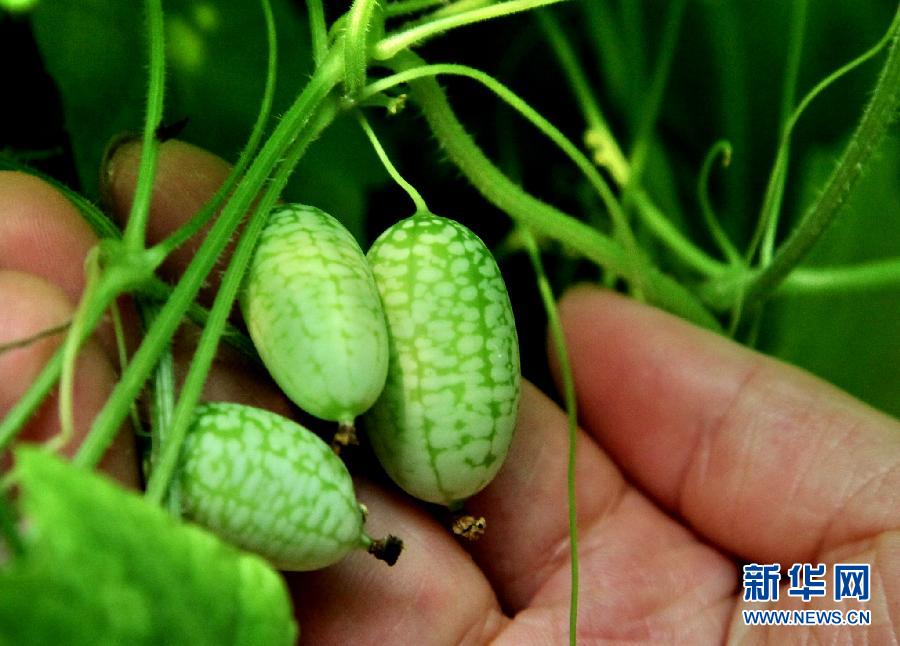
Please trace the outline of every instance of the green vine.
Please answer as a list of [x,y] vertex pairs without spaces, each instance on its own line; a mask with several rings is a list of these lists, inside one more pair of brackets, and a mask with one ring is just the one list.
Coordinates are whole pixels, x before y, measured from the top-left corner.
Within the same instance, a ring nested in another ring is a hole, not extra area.
[[313,56],[314,63],[318,66],[324,58],[327,52],[328,44],[328,33],[323,4],[322,0],[306,0],[307,8],[309,16],[310,32],[312,42]]
[[127,226],[124,233],[123,238],[126,249],[132,253],[143,251],[158,153],[159,141],[156,134],[162,121],[165,87],[165,48],[163,11],[161,0],[146,0],[145,5],[150,43],[149,87],[147,101],[147,111],[142,138],[140,173],[138,178]]
[[235,165],[230,171],[226,179],[213,196],[196,215],[186,222],[167,238],[157,245],[158,249],[167,256],[200,231],[210,220],[241,178],[257,151],[262,140],[270,116],[275,94],[278,58],[277,30],[270,0],[260,0],[265,22],[267,38],[267,57],[266,80],[260,106],[250,135]]
[[385,17],[392,17],[403,16],[420,12],[430,9],[437,6],[443,6],[447,4],[447,0],[398,0],[400,1],[388,2],[385,7]]
[[[420,105],[431,129],[453,162],[484,197],[519,223],[535,232],[557,239],[590,260],[609,270],[646,285],[648,298],[665,309],[675,312],[705,327],[718,329],[718,323],[690,292],[675,281],[647,265],[637,265],[618,244],[592,227],[527,193],[506,177],[483,153],[456,117],[443,91],[433,78],[427,77],[410,81],[413,97]],[[397,71],[402,72],[424,66],[424,61],[415,54],[408,52],[390,63]],[[642,266],[643,276],[638,276],[635,272],[638,266]]]
[[822,295],[886,289],[897,289],[900,285],[900,257],[891,259],[872,261],[846,266],[839,266],[808,268],[799,268],[793,271],[774,293],[775,296]]
[[182,446],[208,374],[216,354],[219,342],[256,244],[268,218],[269,212],[279,197],[291,173],[310,143],[333,119],[337,112],[336,102],[325,100],[318,108],[302,134],[293,144],[287,156],[266,188],[240,238],[216,295],[214,302],[174,409],[171,424],[157,464],[147,484],[146,497],[154,502],[162,502],[177,465]]
[[[629,183],[631,168],[611,130],[589,85],[586,74],[571,45],[555,17],[548,11],[540,11],[536,16],[558,60],[586,122],[585,145],[592,151],[594,163],[606,169],[619,187],[629,186],[631,201],[647,230],[670,250],[689,268],[707,277],[720,275],[726,268],[702,250],[673,225],[670,219],[660,210],[642,187]],[[618,56],[618,51],[613,44],[617,36],[613,33],[607,33],[605,20],[601,15],[604,3],[589,3],[586,7],[590,23],[597,26],[597,33],[602,35],[595,42],[605,43],[607,56]]]
[[813,87],[793,111],[783,128],[779,147],[767,186],[756,230],[746,256],[749,262],[762,242],[764,250],[762,261],[767,266],[772,260],[772,250],[780,206],[786,180],[791,138],[794,129],[807,108],[822,92],[849,73],[874,57],[891,42],[900,25],[900,10],[899,8],[887,31],[873,47],[833,72]]
[[605,118],[587,77],[568,38],[558,21],[550,11],[538,11],[535,15],[555,53],[562,69],[566,75],[573,93],[585,119],[588,128],[585,134],[585,143],[593,152],[594,161],[600,166],[606,168],[618,185],[627,184],[630,170],[628,163]]
[[344,80],[345,93],[348,98],[353,98],[360,92],[365,85],[368,65],[368,54],[369,32],[377,22],[376,17],[376,12],[380,6],[378,0],[354,0],[347,17],[344,45],[344,65],[345,69]]
[[846,202],[861,175],[864,168],[883,139],[889,125],[896,116],[900,103],[900,36],[894,36],[888,56],[869,103],[858,126],[818,199],[808,208],[798,225],[775,254],[770,264],[754,276],[747,288],[745,298],[748,303],[759,302],[775,289],[806,255],[837,216]]
[[431,37],[459,27],[559,3],[567,0],[507,0],[495,4],[438,18],[385,37],[374,46],[372,55],[375,60],[386,61]]
[[139,393],[146,379],[200,288],[245,213],[293,140],[306,131],[313,113],[331,90],[341,79],[343,72],[342,57],[338,53],[338,48],[332,48],[306,87],[286,113],[247,171],[243,181],[239,183],[173,292],[146,334],[142,343],[106,404],[95,419],[90,432],[75,458],[76,464],[93,466],[97,463],[113,439],[130,404]]

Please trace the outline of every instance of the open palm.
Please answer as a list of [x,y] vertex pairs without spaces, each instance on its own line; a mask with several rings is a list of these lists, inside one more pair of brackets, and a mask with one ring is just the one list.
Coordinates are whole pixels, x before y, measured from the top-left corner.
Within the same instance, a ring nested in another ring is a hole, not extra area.
[[[900,424],[801,371],[756,354],[660,312],[598,289],[582,288],[571,292],[561,304],[584,430],[578,437],[577,486],[581,572],[578,642],[643,642],[656,644],[844,642],[896,643],[900,618]],[[359,480],[359,498],[368,506],[370,534],[395,533],[405,540],[404,554],[392,570],[360,552],[321,572],[288,575],[305,642],[319,644],[557,644],[567,641],[570,587],[566,486],[567,436],[565,414],[546,396],[525,382],[517,433],[508,459],[494,483],[470,501],[469,509],[488,518],[487,536],[474,545],[460,545],[430,512],[388,486]],[[23,337],[67,321],[83,287],[82,263],[95,238],[71,205],[46,184],[17,173],[0,173],[0,342]],[[778,608],[869,608],[871,627],[746,628],[740,610],[764,605],[742,602],[741,562],[778,563],[784,573],[794,563],[870,563],[872,599],[866,604],[815,599],[807,603],[782,593]],[[149,236],[158,239],[191,216],[214,191],[228,170],[222,161],[184,144],[172,141],[162,147]],[[104,328],[86,348],[79,365],[76,397],[77,425],[82,436],[115,381],[116,352],[110,331]],[[206,398],[240,401],[290,414],[288,402],[256,369],[224,350],[207,386]],[[59,342],[58,336],[0,356],[0,417],[13,404]],[[126,145],[115,156],[105,186],[112,213],[127,214],[137,166],[137,148]],[[127,483],[137,482],[133,447],[124,433],[105,460],[105,468]],[[52,400],[26,429],[31,439],[50,436],[58,429]],[[185,246],[163,269],[177,276],[196,247]]]

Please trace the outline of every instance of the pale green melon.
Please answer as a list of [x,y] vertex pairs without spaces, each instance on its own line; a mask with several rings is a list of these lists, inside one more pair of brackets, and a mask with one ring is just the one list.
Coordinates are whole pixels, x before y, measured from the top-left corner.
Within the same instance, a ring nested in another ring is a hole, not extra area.
[[174,489],[185,517],[209,529],[231,543],[265,557],[277,567],[287,570],[313,570],[332,564],[355,548],[368,549],[373,542],[363,531],[363,512],[356,499],[350,474],[343,463],[319,437],[301,426],[272,412],[232,403],[208,403],[198,407],[182,452],[182,458]]
[[388,321],[390,357],[386,389],[366,417],[368,435],[377,456],[391,478],[407,492],[423,500],[451,506],[481,490],[494,477],[505,459],[515,427],[520,394],[520,367],[516,327],[507,291],[494,258],[480,239],[463,225],[443,217],[419,214],[395,224],[378,238],[368,253]]
[[270,215],[248,271],[241,297],[241,305],[248,329],[261,358],[278,385],[298,406],[319,418],[352,425],[354,419],[371,406],[382,390],[387,372],[387,335],[382,308],[371,270],[362,251],[353,237],[337,220],[315,207],[293,204],[276,207]]

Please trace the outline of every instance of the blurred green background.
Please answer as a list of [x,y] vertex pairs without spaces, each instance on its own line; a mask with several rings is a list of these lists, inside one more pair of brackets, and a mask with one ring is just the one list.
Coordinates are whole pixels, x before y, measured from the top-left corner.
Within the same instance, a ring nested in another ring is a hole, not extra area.
[[[668,216],[702,246],[716,253],[700,217],[695,184],[703,157],[716,140],[727,137],[735,151],[730,168],[713,171],[712,197],[723,226],[741,250],[747,245],[756,220],[778,137],[793,3],[776,0],[690,0],[687,5],[645,175],[645,186]],[[31,15],[3,15],[0,33],[7,115],[0,127],[0,146],[96,199],[99,160],[112,136],[141,128],[146,77],[145,48],[139,4],[114,0],[43,0]],[[262,15],[256,2],[174,0],[166,2],[169,75],[166,115],[170,122],[189,119],[180,137],[235,161],[255,117],[264,82],[265,44]],[[779,298],[767,305],[756,344],[762,350],[809,369],[885,411],[900,416],[900,286],[854,294]],[[659,0],[575,0],[553,9],[580,58],[620,145],[628,152],[644,107],[670,3]],[[429,43],[420,50],[430,62],[463,62],[490,72],[525,98],[578,143],[585,126],[565,79],[535,19],[527,15],[467,28]],[[332,126],[303,159],[286,192],[287,199],[314,203],[344,221],[366,246],[385,226],[413,210],[404,195],[391,184],[355,124],[345,117]],[[451,102],[484,149],[531,192],[588,220],[602,216],[575,167],[487,92],[465,80],[446,80]],[[508,220],[476,194],[444,159],[413,106],[393,118],[372,110],[373,122],[401,172],[422,192],[435,212],[460,219],[496,246],[510,229]],[[900,139],[896,125],[855,191],[847,210],[806,262],[809,267],[897,256],[900,251]],[[796,131],[782,219],[782,236],[819,190],[858,120],[884,55],[839,82],[814,102]],[[797,90],[798,98],[828,73],[870,47],[883,35],[897,7],[891,0],[817,0],[808,4]],[[521,329],[524,375],[550,389],[544,353],[544,319],[530,267],[521,253],[501,258]],[[275,0],[280,46],[277,115],[310,77],[311,66],[304,3]],[[550,247],[547,267],[558,292],[576,280],[596,279],[596,270]],[[662,266],[679,271],[651,238],[640,236]],[[331,19],[350,6],[348,1],[325,1]]]

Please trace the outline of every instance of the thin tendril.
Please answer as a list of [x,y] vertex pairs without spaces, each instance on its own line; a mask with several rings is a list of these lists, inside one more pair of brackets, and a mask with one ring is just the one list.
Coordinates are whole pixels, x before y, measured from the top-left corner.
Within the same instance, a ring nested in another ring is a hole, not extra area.
[[[794,106],[797,82],[802,53],[808,6],[808,0],[796,0],[792,5],[792,13],[791,17],[792,27],[783,88],[780,127],[784,128],[788,121]],[[788,164],[785,163],[776,180],[771,208],[772,215],[766,227],[760,247],[760,263],[764,266],[770,263],[774,253],[779,217],[788,174]],[[790,141],[785,141],[785,160],[790,160]]]
[[711,235],[726,259],[734,265],[742,264],[742,259],[739,253],[721,226],[711,204],[709,193],[709,178],[715,160],[721,155],[723,167],[728,167],[731,159],[732,149],[730,142],[721,139],[715,143],[708,152],[704,160],[698,180],[697,191],[703,217]]
[[99,247],[93,247],[85,262],[87,270],[87,281],[77,310],[73,317],[70,329],[63,346],[63,359],[59,390],[59,408],[60,432],[46,443],[48,450],[57,451],[67,444],[74,435],[74,407],[73,403],[74,387],[74,376],[78,351],[80,347],[85,327],[89,304],[93,304],[100,287],[101,273],[99,265]]
[[69,328],[71,321],[66,321],[65,323],[47,328],[28,336],[0,344],[0,355],[12,351],[30,346],[40,341],[60,334],[64,332]]
[[569,641],[572,646],[577,643],[577,625],[579,590],[579,570],[576,492],[576,466],[578,427],[577,414],[577,403],[573,376],[564,333],[552,289],[544,269],[537,243],[531,231],[524,227],[520,227],[519,231],[528,253],[538,281],[539,290],[548,320],[550,331],[556,350],[563,387],[567,419],[568,441],[567,476],[568,522],[569,527],[571,568],[570,572]]

